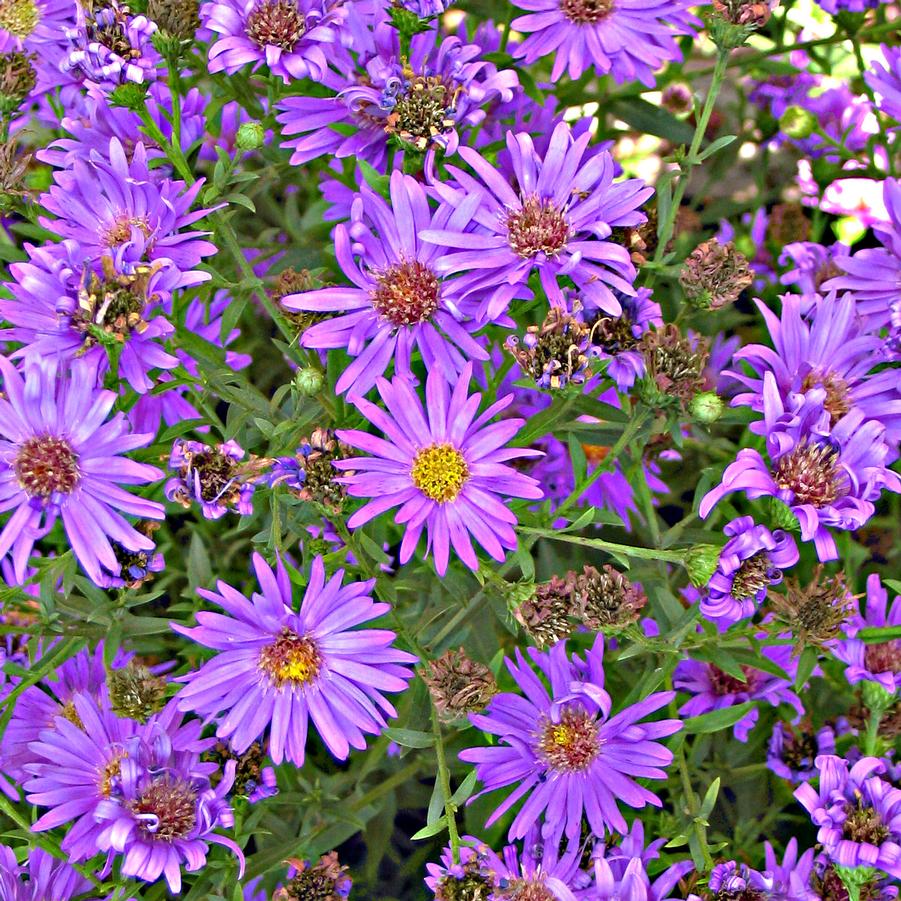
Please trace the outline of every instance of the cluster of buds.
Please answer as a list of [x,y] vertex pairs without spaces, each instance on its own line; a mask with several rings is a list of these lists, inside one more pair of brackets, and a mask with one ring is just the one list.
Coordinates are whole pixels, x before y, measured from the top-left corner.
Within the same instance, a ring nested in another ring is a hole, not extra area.
[[685,261],[679,276],[679,281],[688,303],[701,310],[718,310],[735,302],[743,291],[751,285],[754,277],[747,260],[731,243],[721,244],[715,237],[697,246]]
[[272,897],[272,901],[327,901],[344,901],[349,895],[352,885],[352,880],[347,874],[347,868],[339,863],[337,852],[332,851],[320,857],[315,863],[307,860],[289,859],[288,864],[295,869],[295,874],[285,885],[276,890]]
[[[540,326],[530,326],[521,342],[516,336],[510,336],[505,343],[505,347],[512,355],[526,376],[531,377],[540,388],[560,389],[570,383],[578,385],[585,381],[589,358],[589,327],[574,315],[560,308],[552,307]],[[575,303],[573,313],[578,312],[580,306]]]
[[124,667],[107,671],[106,681],[111,706],[114,713],[121,717],[127,717],[144,724],[153,714],[159,712],[165,704],[166,688],[167,683],[164,677],[156,675],[147,667],[132,659]]
[[352,449],[338,440],[333,431],[329,429],[317,428],[309,438],[303,438],[294,456],[277,458],[268,479],[270,486],[283,484],[299,499],[321,505],[334,513],[342,508],[346,495],[345,487],[337,481],[339,475],[350,476],[353,472],[347,471],[339,474],[333,465],[333,461],[349,459],[353,454]]
[[494,675],[487,666],[471,659],[462,647],[458,650],[450,649],[435,660],[429,661],[423,677],[441,719],[449,722],[483,710],[498,690]]
[[570,571],[562,577],[555,576],[550,581],[536,585],[531,595],[519,604],[513,614],[529,637],[539,646],[550,646],[568,637],[581,626],[593,631],[617,633],[637,620],[641,610],[647,604],[647,598],[640,585],[629,580],[612,566],[606,564],[599,569],[586,564],[580,574]]
[[190,440],[178,439],[173,445],[168,465],[177,474],[168,480],[165,486],[167,500],[181,504],[186,510],[196,503],[200,505],[205,519],[219,519],[230,509],[244,516],[253,513],[252,498],[255,486],[273,461],[253,456],[244,462],[245,451],[233,440],[213,446]]
[[646,374],[639,384],[642,399],[650,405],[663,407],[678,404],[686,410],[693,397],[705,389],[704,371],[709,358],[709,343],[704,337],[684,337],[678,327],[671,323],[660,329],[652,329],[645,333],[638,346],[644,357]]

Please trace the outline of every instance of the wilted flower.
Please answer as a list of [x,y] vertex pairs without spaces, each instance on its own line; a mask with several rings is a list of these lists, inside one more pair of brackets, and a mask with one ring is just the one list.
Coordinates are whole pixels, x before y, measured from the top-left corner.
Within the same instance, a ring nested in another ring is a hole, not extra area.
[[648,331],[639,344],[639,349],[643,353],[646,373],[640,384],[640,394],[650,404],[662,406],[676,404],[686,408],[694,396],[705,389],[704,371],[709,355],[709,345],[706,339],[698,337],[690,338],[683,335],[675,324],[671,324]]
[[569,636],[575,631],[577,613],[575,591],[575,579],[573,573],[567,573],[565,577],[553,576],[550,581],[535,585],[531,596],[521,602],[514,610],[514,615],[528,636],[540,647],[552,645]]
[[607,629],[618,630],[637,620],[648,599],[639,585],[630,581],[612,566],[606,564],[599,570],[592,566],[585,565],[582,573],[576,577],[574,592],[578,613],[585,626],[594,631],[601,631]]
[[769,603],[779,619],[791,630],[795,641],[795,653],[799,654],[806,646],[824,647],[840,637],[842,628],[856,608],[854,598],[849,589],[843,571],[831,576],[823,576],[823,568],[821,564],[816,569],[810,582],[802,588],[800,579],[786,580],[786,593],[769,592]]
[[293,494],[302,500],[321,504],[333,511],[340,510],[346,496],[346,489],[338,480],[340,476],[353,475],[352,470],[341,473],[333,466],[333,461],[349,459],[353,453],[352,448],[338,440],[333,430],[317,428],[308,439],[302,438],[296,455],[276,459],[268,478],[269,485],[285,484]]
[[347,867],[340,864],[337,853],[332,851],[320,857],[316,862],[292,859],[288,861],[296,872],[284,886],[276,890],[272,897],[273,901],[343,901],[349,895],[353,882],[346,872]]
[[167,681],[163,676],[156,675],[147,667],[132,659],[122,668],[108,670],[106,683],[112,710],[121,717],[128,717],[142,723],[146,722],[152,714],[159,712],[164,707]]
[[754,277],[747,260],[735,247],[732,241],[722,245],[715,237],[697,246],[685,261],[679,276],[679,282],[689,303],[697,308],[705,310],[718,310],[736,301],[741,293],[752,284]]
[[570,384],[581,384],[585,379],[589,358],[587,352],[589,348],[589,327],[574,315],[559,307],[552,307],[540,326],[529,326],[522,342],[514,335],[506,339],[505,347],[518,363],[524,374],[532,378],[540,388],[558,389]]
[[498,690],[496,680],[489,667],[471,659],[462,647],[458,651],[450,649],[436,659],[428,662],[423,678],[430,691],[435,706],[441,718],[451,721],[471,713],[480,713]]

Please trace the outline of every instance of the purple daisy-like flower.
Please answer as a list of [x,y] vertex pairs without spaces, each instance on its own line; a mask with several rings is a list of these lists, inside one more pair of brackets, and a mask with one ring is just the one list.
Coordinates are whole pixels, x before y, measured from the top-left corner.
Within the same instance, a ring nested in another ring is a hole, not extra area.
[[769,841],[764,842],[765,860],[764,872],[767,878],[768,887],[766,891],[766,897],[775,901],[819,901],[819,897],[810,890],[810,882],[815,860],[815,851],[811,848],[799,856],[797,839],[792,837],[786,845],[781,863]]
[[655,794],[637,783],[635,779],[664,779],[673,754],[658,741],[680,730],[681,721],[670,719],[647,723],[638,722],[672,701],[674,692],[655,693],[611,716],[611,698],[604,689],[603,636],[599,635],[585,657],[568,657],[564,641],[543,653],[534,648],[526,649],[531,660],[548,682],[549,689],[517,648],[515,662],[506,660],[507,668],[523,694],[501,693],[493,697],[484,715],[469,715],[473,725],[498,739],[496,746],[465,749],[459,758],[474,765],[486,793],[510,786],[516,786],[486,822],[488,827],[523,798],[527,797],[510,826],[509,838],[523,838],[543,813],[550,840],[558,840],[562,834],[577,842],[584,814],[595,835],[603,835],[606,827],[622,833],[628,829],[616,801],[638,808],[661,803]]
[[857,12],[861,12],[878,7],[882,3],[889,2],[889,0],[817,0],[817,2],[825,11],[836,14],[842,11]]
[[215,245],[202,239],[204,232],[180,231],[205,216],[209,210],[190,210],[204,179],[187,188],[184,182],[163,177],[148,168],[147,151],[143,143],[136,144],[130,159],[119,138],[111,138],[108,158],[94,150],[88,159],[77,159],[71,168],[55,172],[53,185],[41,198],[42,205],[58,218],[41,217],[42,224],[63,238],[70,238],[77,242],[85,257],[96,260],[111,255],[119,272],[128,271],[128,267],[159,260],[168,262],[168,276],[159,286],[168,290],[193,286],[209,279],[210,275],[195,269],[202,259],[217,252]]
[[260,555],[254,554],[253,564],[261,590],[249,599],[224,582],[217,582],[218,592],[199,590],[200,595],[222,607],[228,615],[200,611],[195,629],[172,624],[175,631],[219,652],[216,657],[180,680],[187,683],[176,698],[181,710],[193,710],[218,722],[217,737],[227,739],[236,753],[242,753],[268,729],[270,754],[276,765],[287,759],[299,766],[303,765],[309,719],[332,754],[341,761],[347,758],[351,748],[365,749],[367,734],[379,734],[387,725],[384,715],[396,717],[396,711],[382,693],[403,691],[413,672],[406,667],[418,658],[394,647],[395,633],[383,629],[353,629],[388,612],[390,605],[373,602],[369,594],[375,581],[342,584],[343,569],[326,581],[322,556],[315,558],[299,612],[294,611],[292,582],[280,559],[274,572]]
[[[852,409],[859,409],[867,419],[879,420],[886,426],[886,439],[894,445],[901,436],[901,390],[894,370],[873,371],[884,364],[883,341],[876,333],[868,333],[858,314],[854,297],[848,293],[838,298],[834,295],[814,299],[806,316],[802,315],[802,300],[792,295],[783,295],[781,317],[777,317],[765,304],[757,300],[757,305],[767,325],[774,347],[757,344],[746,345],[734,354],[734,360],[749,364],[755,375],[738,370],[727,373],[752,390],[735,395],[733,406],[747,405],[759,413],[764,409],[764,375],[771,372],[784,403],[794,394],[803,394],[817,387],[825,390],[824,406],[834,424]],[[759,424],[751,429],[767,435],[767,424]]]
[[816,771],[815,760],[819,755],[836,754],[836,730],[829,724],[814,732],[810,725],[797,729],[781,721],[777,721],[774,725],[767,752],[767,765],[777,775],[796,784],[814,778]]
[[707,617],[729,623],[752,616],[766,596],[769,587],[781,583],[783,570],[794,565],[799,560],[799,553],[793,537],[782,530],[771,531],[765,526],[755,523],[751,516],[734,519],[723,528],[724,534],[730,538],[721,551],[717,567],[707,586],[707,592],[700,602],[701,611]]
[[655,84],[653,72],[668,62],[683,59],[676,37],[695,34],[701,23],[690,11],[692,0],[516,0],[514,5],[529,12],[512,21],[512,28],[529,35],[514,51],[514,56],[529,65],[546,56],[553,56],[552,81],[557,82],[565,70],[574,80],[593,65],[597,75],[610,74],[618,84],[636,80],[650,88]]
[[852,409],[832,425],[824,387],[813,388],[804,395],[793,396],[793,410],[786,410],[772,372],[765,372],[763,382],[764,420],[758,430],[766,432],[769,465],[757,450],[750,448],[740,450],[735,461],[726,468],[721,484],[706,494],[699,507],[700,516],[705,519],[722,497],[734,491],[744,490],[749,498],[774,497],[788,506],[799,520],[802,540],[814,542],[820,560],[837,559],[837,549],[828,527],[850,530],[860,528],[874,513],[874,503],[885,490],[901,493],[901,479],[886,466],[891,452],[885,440],[885,426],[879,421],[866,419],[860,409]]
[[76,897],[86,901],[93,901],[87,893],[91,892],[92,884],[69,864],[52,856],[41,848],[30,849],[27,859],[23,864],[19,864],[12,848],[0,844],[0,896],[6,901],[69,901]]
[[892,304],[897,300],[901,276],[901,179],[886,178],[881,184],[884,204],[889,217],[889,223],[875,226],[873,230],[883,247],[861,249],[851,256],[836,258],[836,263],[846,273],[823,283],[824,290],[847,290],[852,292],[857,301],[860,312],[869,319],[869,327],[878,329],[889,323]]
[[383,170],[390,137],[404,147],[417,152],[440,149],[449,154],[455,153],[464,133],[479,125],[486,116],[485,107],[495,100],[509,101],[520,82],[514,70],[500,70],[482,57],[482,48],[453,36],[444,36],[435,26],[412,36],[408,58],[402,58],[399,31],[385,22],[374,28],[375,54],[364,58],[365,70],[346,68],[340,76],[333,73],[325,82],[335,95],[330,97],[291,96],[280,101],[278,119],[288,140],[282,145],[293,149],[291,163],[299,165],[324,155],[361,158]]
[[336,468],[353,473],[339,479],[351,496],[372,499],[348,519],[348,526],[354,529],[394,507],[400,507],[394,521],[406,527],[398,556],[402,565],[412,557],[423,530],[427,531],[427,552],[433,551],[436,569],[442,576],[447,570],[450,547],[467,567],[477,571],[479,563],[471,537],[495,560],[504,561],[506,549],[516,549],[517,539],[514,529],[517,519],[500,498],[509,497],[539,500],[544,496],[538,482],[506,464],[510,460],[541,455],[538,451],[506,447],[524,422],[519,418],[488,424],[514,400],[512,394],[501,398],[477,416],[482,393],[468,394],[472,371],[472,363],[466,365],[452,390],[441,371],[433,369],[426,380],[426,409],[406,378],[379,379],[376,386],[388,412],[359,397],[353,401],[363,415],[386,435],[383,439],[359,430],[337,430],[340,440],[373,456],[334,461]]
[[169,294],[157,286],[172,281],[172,266],[166,259],[131,267],[128,272],[117,271],[112,257],[102,257],[98,265],[83,257],[77,242],[69,240],[57,245],[29,249],[30,261],[9,266],[14,282],[9,284],[10,300],[0,300],[0,315],[13,327],[0,330],[0,337],[24,345],[10,357],[36,355],[70,359],[75,356],[91,358],[102,372],[108,368],[108,345],[114,345],[118,359],[118,372],[136,392],[144,394],[155,385],[149,374],[155,370],[169,370],[178,365],[178,358],[165,351],[162,343],[175,329],[162,313],[160,301]]
[[[673,681],[674,687],[693,695],[678,711],[685,716],[696,716],[752,701],[765,701],[775,708],[784,703],[792,706],[797,713],[796,722],[804,713],[803,703],[791,687],[798,661],[792,659],[793,648],[788,645],[766,645],[761,648],[762,655],[789,675],[789,680],[744,664],[741,668],[743,679],[728,673],[711,663],[688,659],[680,661],[674,672]],[[745,743],[760,714],[755,706],[735,723],[733,730],[736,739]]]
[[74,27],[66,29],[65,35],[69,43],[69,49],[61,68],[107,92],[127,82],[142,83],[156,79],[160,58],[150,41],[157,28],[156,24],[143,15],[134,15],[116,0],[111,0],[104,6],[94,8],[92,4],[77,0],[75,8],[76,18]]
[[464,295],[475,294],[482,300],[480,318],[493,320],[503,313],[513,298],[530,296],[527,280],[536,269],[543,289],[552,304],[565,306],[563,278],[575,285],[586,308],[598,308],[616,317],[622,310],[615,291],[634,296],[635,269],[627,249],[608,240],[614,227],[639,225],[646,219],[639,209],[654,191],[638,178],[614,183],[615,166],[609,152],[600,152],[585,159],[591,134],[574,137],[568,124],[562,123],[555,128],[546,154],[539,154],[530,135],[508,133],[506,143],[509,158],[499,170],[472,148],[461,147],[459,153],[474,171],[475,177],[450,164],[448,168],[458,185],[434,184],[434,189],[447,204],[467,208],[475,195],[483,200],[474,217],[480,230],[428,229],[421,234],[422,240],[458,251],[443,255],[436,265],[440,275],[460,273],[459,287]]
[[797,788],[793,794],[809,813],[814,824],[819,827],[817,839],[833,862],[844,867],[870,866],[883,871],[897,879],[901,879],[901,791],[878,776],[886,771],[884,762],[874,757],[863,757],[850,768],[847,761],[835,755],[822,755],[815,760],[819,774],[819,785],[816,791],[809,782]]
[[811,307],[819,299],[824,282],[831,278],[840,275],[842,271],[835,259],[850,255],[850,248],[841,242],[837,242],[829,246],[806,241],[786,244],[779,259],[779,264],[786,269],[780,277],[780,283],[800,293],[801,299],[801,314],[807,315]]
[[883,60],[875,59],[870,68],[864,75],[865,81],[878,97],[878,108],[897,121],[901,123],[901,48],[881,45]]
[[69,0],[18,0],[4,4],[0,14],[0,52],[22,51],[33,54],[32,60],[37,76],[36,91],[41,92],[58,87],[61,81],[60,67],[66,48],[65,32],[75,24],[75,4]]
[[595,880],[591,890],[579,895],[580,898],[602,901],[621,901],[625,899],[632,901],[673,901],[670,896],[680,879],[694,868],[693,862],[687,861],[671,866],[652,882],[640,858],[635,857],[628,859],[621,875],[616,873],[609,860],[596,857],[594,866]]
[[421,235],[431,229],[466,230],[480,202],[477,197],[455,209],[445,204],[432,211],[424,187],[413,178],[394,171],[390,183],[390,205],[365,184],[354,202],[353,222],[335,227],[335,247],[338,264],[354,286],[335,286],[284,297],[281,304],[291,310],[339,313],[304,330],[301,345],[316,349],[345,348],[356,359],[341,373],[335,391],[362,395],[368,392],[393,361],[396,374],[412,379],[410,354],[417,348],[428,371],[439,370],[451,383],[459,377],[467,358],[485,360],[489,355],[473,337],[475,304],[457,296],[455,283],[436,274],[444,249],[422,240]]
[[254,71],[264,64],[287,84],[293,79],[309,78],[318,81],[323,79],[336,54],[343,54],[340,34],[349,10],[342,0],[214,0],[203,4],[200,11],[203,25],[218,36],[209,51],[209,71],[233,74],[250,62]]
[[60,373],[53,358],[26,360],[24,378],[5,357],[0,359],[5,398],[0,398],[0,512],[14,511],[0,533],[0,558],[11,551],[17,577],[21,579],[36,540],[45,536],[60,517],[74,554],[90,578],[100,585],[104,570],[118,575],[122,569],[111,540],[132,551],[153,551],[154,542],[131,525],[122,513],[148,519],[164,519],[164,510],[161,504],[137,496],[120,487],[142,485],[156,481],[163,475],[157,468],[128,459],[124,454],[148,444],[154,436],[131,433],[122,413],[107,419],[116,397],[112,391],[96,389],[97,368],[88,361],[74,361],[69,372]]
[[743,863],[732,860],[722,862],[715,865],[708,876],[708,888],[714,897],[734,898],[739,897],[753,897],[766,893],[770,887],[770,881],[768,875],[755,870]]
[[846,664],[845,675],[851,685],[864,681],[874,682],[893,695],[901,688],[901,640],[894,639],[883,642],[866,643],[857,636],[860,631],[867,628],[901,627],[901,596],[897,596],[889,607],[887,589],[883,586],[878,574],[873,573],[868,577],[866,585],[866,605],[864,613],[860,613],[857,597],[851,601],[853,614],[843,627],[846,638],[836,643],[832,650],[835,657]]

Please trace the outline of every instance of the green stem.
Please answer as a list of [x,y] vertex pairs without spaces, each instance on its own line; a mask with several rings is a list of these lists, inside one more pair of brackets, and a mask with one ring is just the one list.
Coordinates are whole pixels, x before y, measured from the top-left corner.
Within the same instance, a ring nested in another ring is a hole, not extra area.
[[460,864],[460,838],[455,818],[456,806],[451,800],[452,794],[449,769],[447,763],[442,732],[437,710],[433,704],[432,709],[432,728],[435,739],[435,746],[439,779],[444,799],[445,816],[448,830],[451,850],[452,860],[455,865]]
[[605,551],[609,553],[640,559],[668,562],[684,565],[685,559],[684,553],[680,551],[670,551],[654,548],[635,547],[599,539],[561,533],[546,529],[536,529],[528,527],[520,527],[518,532],[532,534],[552,540],[570,543]]
[[865,747],[864,752],[865,756],[875,756],[879,739],[879,728],[882,716],[882,711],[878,708],[870,711],[865,739]]

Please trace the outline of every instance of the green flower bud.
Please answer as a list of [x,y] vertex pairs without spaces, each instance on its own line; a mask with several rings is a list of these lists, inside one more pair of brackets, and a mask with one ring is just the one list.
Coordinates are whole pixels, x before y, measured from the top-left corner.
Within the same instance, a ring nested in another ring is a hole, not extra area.
[[861,683],[862,687],[862,694],[864,703],[869,710],[873,712],[881,713],[893,705],[895,701],[895,695],[887,690],[878,683],[870,680],[865,680]]
[[789,106],[779,119],[779,127],[788,136],[795,139],[804,139],[810,136],[817,127],[817,117],[810,111],[798,106]]
[[708,584],[719,563],[721,548],[714,545],[705,544],[692,546],[688,551],[685,558],[685,567],[692,585],[698,588],[705,588]]
[[111,105],[115,107],[123,107],[137,113],[146,107],[146,94],[149,87],[148,83],[139,84],[130,81],[116,87],[110,95]]
[[319,393],[322,389],[325,382],[324,375],[320,369],[313,367],[307,367],[299,370],[295,376],[294,383],[299,393],[304,396],[313,396]]
[[252,151],[258,149],[264,145],[265,141],[265,130],[259,122],[245,122],[238,129],[235,141],[237,148],[242,151]]
[[714,391],[706,391],[698,394],[693,397],[689,405],[689,411],[692,417],[700,423],[711,424],[720,418],[724,412],[725,406],[720,397]]

